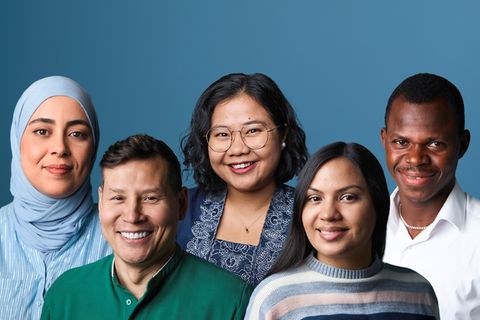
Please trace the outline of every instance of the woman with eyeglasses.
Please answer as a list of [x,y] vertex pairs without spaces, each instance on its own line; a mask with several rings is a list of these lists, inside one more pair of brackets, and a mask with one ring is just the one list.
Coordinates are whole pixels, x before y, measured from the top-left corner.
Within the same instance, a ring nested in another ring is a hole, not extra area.
[[265,75],[257,73],[252,75],[240,74],[229,74],[216,81],[207,88],[198,100],[193,113],[189,133],[182,139],[182,149],[185,157],[184,164],[193,170],[193,175],[198,187],[189,190],[189,207],[185,219],[180,222],[177,234],[177,241],[183,249],[235,274],[254,286],[263,279],[282,249],[290,227],[293,204],[293,189],[285,184],[301,169],[307,158],[304,132],[298,123],[294,110],[273,80]]

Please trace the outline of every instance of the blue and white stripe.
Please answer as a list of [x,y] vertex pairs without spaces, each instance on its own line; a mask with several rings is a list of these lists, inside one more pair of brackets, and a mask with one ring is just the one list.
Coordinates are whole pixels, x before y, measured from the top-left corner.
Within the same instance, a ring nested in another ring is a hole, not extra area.
[[67,270],[82,265],[93,262],[111,253],[111,249],[102,234],[97,211],[92,212],[89,218],[90,222],[86,223],[78,236],[71,239],[59,250],[44,254],[20,242],[14,230],[11,219],[7,214],[10,204],[0,209],[0,319],[39,319],[43,304],[43,298],[46,292],[57,277]]

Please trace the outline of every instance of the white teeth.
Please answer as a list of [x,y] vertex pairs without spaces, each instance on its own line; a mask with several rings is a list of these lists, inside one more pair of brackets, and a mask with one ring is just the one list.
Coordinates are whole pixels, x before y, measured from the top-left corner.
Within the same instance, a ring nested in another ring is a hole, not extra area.
[[121,235],[126,238],[129,239],[140,239],[145,237],[150,233],[148,232],[121,232]]
[[232,165],[233,168],[238,169],[242,169],[247,167],[251,165],[254,162],[246,162],[248,163],[244,163]]

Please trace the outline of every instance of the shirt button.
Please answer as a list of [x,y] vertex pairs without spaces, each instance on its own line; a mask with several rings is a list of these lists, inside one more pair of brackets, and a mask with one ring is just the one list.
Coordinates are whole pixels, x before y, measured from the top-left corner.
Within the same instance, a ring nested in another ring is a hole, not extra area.
[[131,299],[127,299],[126,301],[126,305],[129,306],[130,306],[132,302]]
[[40,306],[41,304],[40,300],[39,302],[38,300],[36,303],[37,306]]

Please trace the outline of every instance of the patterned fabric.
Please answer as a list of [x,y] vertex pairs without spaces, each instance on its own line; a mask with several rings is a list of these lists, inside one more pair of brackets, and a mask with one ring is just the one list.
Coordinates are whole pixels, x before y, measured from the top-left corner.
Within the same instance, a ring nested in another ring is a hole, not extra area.
[[415,320],[439,319],[437,299],[432,287],[427,280],[412,270],[387,264],[377,259],[368,268],[359,270],[350,270],[337,268],[322,263],[310,255],[301,266],[268,277],[258,285],[251,297],[245,319],[253,320],[268,319],[338,319]]
[[8,210],[4,206],[0,211],[0,319],[39,319],[46,292],[52,284],[62,273],[71,268],[93,262],[112,252],[102,234],[97,210],[92,211],[85,219],[85,224],[78,234],[70,239],[61,249],[44,254],[37,250],[28,246],[18,239],[11,217],[7,214]]
[[189,208],[185,220],[180,222],[177,232],[177,241],[183,249],[239,276],[244,280],[254,286],[260,282],[273,264],[281,251],[288,234],[292,217],[293,201],[293,188],[285,185],[276,187],[265,221],[258,246],[230,242],[216,239],[216,233],[224,208],[226,196],[226,190],[212,194],[206,194],[198,188],[189,189]]

